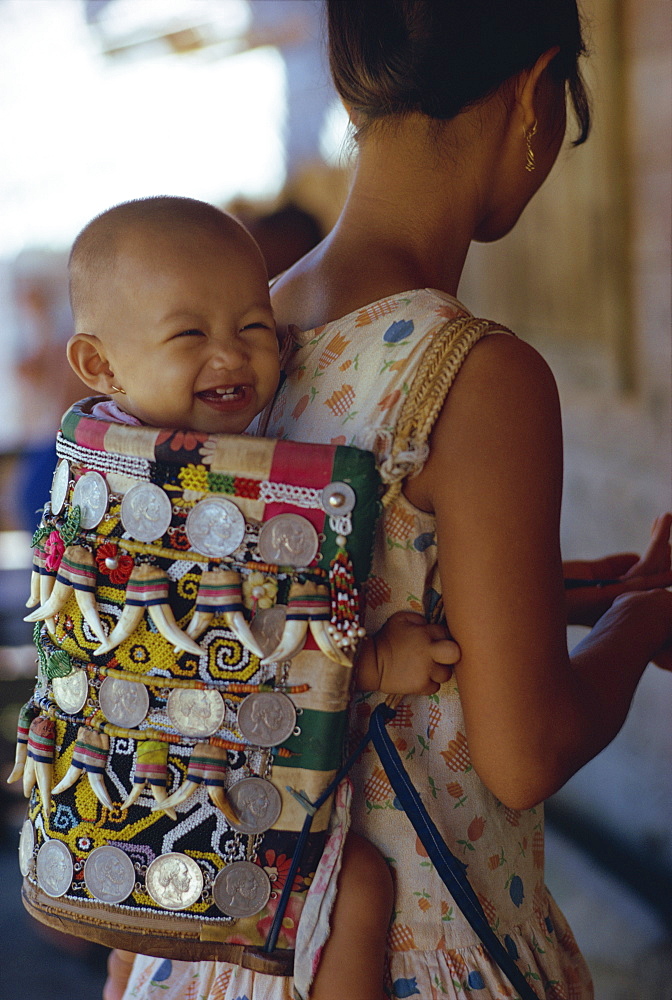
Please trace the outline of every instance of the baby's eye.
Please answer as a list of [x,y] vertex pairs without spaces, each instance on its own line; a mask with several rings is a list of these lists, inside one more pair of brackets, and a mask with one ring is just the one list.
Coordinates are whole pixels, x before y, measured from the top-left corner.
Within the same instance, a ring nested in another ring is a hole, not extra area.
[[179,337],[202,336],[206,336],[200,329],[192,328],[180,332],[175,336]]
[[254,329],[271,329],[270,324],[260,321],[247,324],[243,327],[242,326],[242,331]]

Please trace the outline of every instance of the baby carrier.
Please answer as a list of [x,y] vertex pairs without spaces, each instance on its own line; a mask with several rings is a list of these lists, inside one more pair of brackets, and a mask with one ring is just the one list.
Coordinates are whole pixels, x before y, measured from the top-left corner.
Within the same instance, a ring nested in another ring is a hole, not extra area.
[[[29,805],[19,845],[24,904],[43,923],[103,944],[167,958],[227,960],[266,972],[290,974],[298,917],[325,844],[333,796],[316,808],[342,763],[354,650],[361,634],[358,591],[369,570],[379,491],[373,456],[361,449],[111,424],[90,415],[95,398],[79,402],[63,418],[51,496],[35,538],[28,620],[34,622],[39,672],[33,696],[20,713],[14,781],[22,777]],[[273,955],[260,950],[273,923]],[[309,836],[299,834],[309,814]]]

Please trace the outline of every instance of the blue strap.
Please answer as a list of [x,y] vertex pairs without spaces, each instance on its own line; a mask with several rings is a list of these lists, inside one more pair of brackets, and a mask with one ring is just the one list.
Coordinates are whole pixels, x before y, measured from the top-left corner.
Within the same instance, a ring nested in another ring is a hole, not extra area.
[[427,852],[439,875],[472,928],[478,936],[490,955],[520,994],[521,1000],[539,1000],[538,994],[534,991],[496,934],[492,931],[479,901],[467,878],[464,865],[451,853],[425,808],[404,767],[386,728],[386,723],[395,715],[394,710],[381,702],[371,715],[369,730],[375,747],[394,791]]

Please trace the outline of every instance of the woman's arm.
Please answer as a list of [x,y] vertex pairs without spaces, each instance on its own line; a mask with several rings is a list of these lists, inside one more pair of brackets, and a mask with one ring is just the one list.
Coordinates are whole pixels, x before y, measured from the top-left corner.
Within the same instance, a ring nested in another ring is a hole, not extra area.
[[449,630],[462,652],[456,671],[472,761],[483,782],[508,806],[528,807],[550,795],[612,739],[624,721],[636,684],[652,655],[672,638],[672,596],[664,590],[621,596],[570,661],[566,643],[566,614],[559,537],[562,472],[561,424],[556,386],[549,368],[537,352],[521,341],[503,334],[487,337],[472,350],[452,388],[432,434],[430,458],[420,475],[409,482],[405,491],[412,503],[436,513],[440,572]]

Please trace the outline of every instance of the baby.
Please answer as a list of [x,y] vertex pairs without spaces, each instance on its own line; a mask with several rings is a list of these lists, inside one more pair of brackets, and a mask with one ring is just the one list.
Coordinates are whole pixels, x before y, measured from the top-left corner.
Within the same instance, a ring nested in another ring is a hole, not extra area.
[[[278,341],[263,256],[250,235],[235,219],[208,204],[187,198],[159,197],[124,203],[96,217],[77,237],[70,256],[70,292],[76,332],[66,348],[70,365],[88,387],[110,398],[96,404],[93,414],[109,421],[234,435],[243,432],[273,398],[280,375]],[[377,850],[360,836],[348,834],[330,934],[310,996],[319,1000],[322,980],[337,969],[343,996],[381,998],[385,943],[393,896],[389,869]],[[356,661],[358,689],[399,693],[432,693],[448,678],[460,652],[441,626],[427,625],[419,614],[397,613],[377,635],[361,642]],[[133,955],[113,951],[105,1000],[122,997]]]

